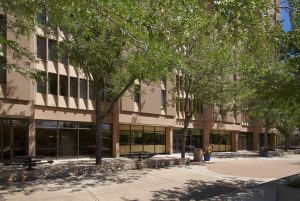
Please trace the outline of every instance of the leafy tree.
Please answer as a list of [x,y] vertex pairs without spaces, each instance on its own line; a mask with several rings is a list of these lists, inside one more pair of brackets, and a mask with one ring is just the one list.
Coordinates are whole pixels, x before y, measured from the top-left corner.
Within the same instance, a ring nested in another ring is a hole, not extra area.
[[[41,27],[46,35],[57,36],[63,40],[63,46],[58,48],[67,50],[70,60],[74,66],[78,67],[88,75],[93,82],[96,95],[96,134],[97,138],[96,147],[96,164],[101,164],[102,156],[102,138],[101,125],[105,117],[112,112],[119,99],[125,92],[131,88],[135,80],[154,80],[159,78],[162,72],[168,72],[168,49],[162,42],[167,39],[165,34],[167,26],[162,26],[159,17],[164,15],[163,11],[152,13],[152,5],[153,1],[145,1],[141,3],[130,1],[107,1],[89,0],[91,1],[69,0],[64,1],[54,0],[49,1],[41,0],[36,0],[32,1],[3,1],[1,6],[6,13],[13,14],[15,18],[12,26],[16,34],[31,34],[35,32],[36,25]],[[44,22],[38,21],[36,16],[46,11],[48,21]],[[103,101],[109,102],[109,108],[103,108]]]

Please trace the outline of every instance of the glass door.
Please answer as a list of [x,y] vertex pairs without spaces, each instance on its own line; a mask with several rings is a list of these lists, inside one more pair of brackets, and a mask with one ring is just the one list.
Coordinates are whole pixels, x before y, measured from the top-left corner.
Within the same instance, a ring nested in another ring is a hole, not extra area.
[[13,160],[16,156],[23,156],[27,155],[28,149],[28,125],[27,120],[19,119],[6,119],[2,118],[4,119],[0,119],[0,151],[1,161],[9,160]]

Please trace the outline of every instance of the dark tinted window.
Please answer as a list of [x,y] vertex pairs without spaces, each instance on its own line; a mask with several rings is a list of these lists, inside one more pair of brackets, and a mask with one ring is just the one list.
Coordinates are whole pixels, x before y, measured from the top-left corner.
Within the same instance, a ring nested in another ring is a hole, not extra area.
[[67,76],[61,75],[60,76],[60,95],[63,96],[68,96],[68,80]]
[[80,80],[80,98],[87,99],[87,80],[81,79]]
[[63,44],[64,43],[60,43],[60,62],[65,65],[69,64],[68,63],[68,54],[66,50],[64,49]]
[[78,83],[77,78],[71,77],[70,80],[70,96],[76,98],[78,97]]
[[57,95],[57,74],[49,73],[48,78],[48,93],[50,94]]
[[44,60],[46,60],[46,39],[41,37],[37,37],[37,58]]
[[6,70],[4,69],[5,65],[6,64],[4,59],[0,57],[0,83],[6,83]]
[[37,92],[39,93],[46,94],[46,74],[45,72],[41,72],[41,73],[40,77],[36,80],[37,84]]
[[0,35],[3,37],[7,36],[6,35],[6,17],[1,15],[0,16]]
[[56,41],[52,40],[49,40],[48,43],[48,60],[51,61],[56,61],[57,59],[57,45]]

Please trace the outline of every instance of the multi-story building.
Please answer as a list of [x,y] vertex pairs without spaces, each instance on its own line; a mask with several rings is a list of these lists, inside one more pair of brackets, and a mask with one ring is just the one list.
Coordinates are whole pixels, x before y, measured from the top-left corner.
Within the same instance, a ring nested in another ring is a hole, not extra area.
[[[47,79],[38,81],[28,79],[16,72],[0,71],[0,153],[1,160],[11,159],[19,155],[43,155],[48,157],[63,158],[94,157],[95,153],[96,142],[95,127],[95,102],[94,93],[89,78],[69,63],[67,57],[57,58],[54,46],[60,43],[55,37],[45,37],[40,31],[29,37],[18,38],[19,42],[23,47],[36,54],[36,62],[18,61],[19,66],[25,69],[37,69],[46,75]],[[103,155],[110,157],[116,157],[136,151],[145,151],[162,154],[169,154],[180,151],[180,137],[183,126],[183,112],[180,106],[176,107],[165,103],[173,99],[169,92],[173,85],[172,81],[161,81],[150,83],[136,80],[135,84],[137,89],[134,94],[127,92],[118,103],[111,114],[106,118],[102,126],[103,132]],[[225,115],[220,115],[217,108],[199,105],[198,111],[194,116],[190,124],[187,139],[187,149],[210,144],[214,144],[214,151],[258,150],[259,144],[259,134],[263,132],[262,128],[253,125],[245,114],[229,112]],[[0,15],[0,33],[9,39],[14,41],[14,35],[5,28],[7,21],[5,15]],[[1,46],[1,62],[14,63],[13,54]],[[269,140],[271,147],[276,148],[276,135],[270,133]]]

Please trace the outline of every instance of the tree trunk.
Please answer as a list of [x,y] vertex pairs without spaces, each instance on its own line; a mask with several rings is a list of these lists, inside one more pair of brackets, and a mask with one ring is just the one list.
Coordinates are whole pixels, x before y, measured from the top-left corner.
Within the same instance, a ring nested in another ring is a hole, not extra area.
[[266,124],[264,135],[264,139],[263,144],[264,142],[264,147],[268,147],[268,130],[269,130],[267,125]]
[[[190,121],[189,102],[189,94],[186,90],[184,104],[184,114],[185,112],[184,121],[184,125],[182,139],[182,145],[181,154],[181,158],[185,158],[185,152],[186,142],[186,138],[188,130],[188,126]],[[184,81],[187,82],[187,81],[188,80]]]
[[96,127],[96,165],[100,165],[102,162],[102,130],[101,128],[103,119],[102,114],[101,108],[102,92],[102,87],[100,87],[101,89],[96,91]]
[[186,142],[186,138],[188,130],[189,119],[188,121],[187,118],[189,117],[185,117],[184,124],[183,132],[182,136],[182,140],[180,141],[182,141],[181,154],[181,158],[185,158],[185,154]]
[[285,135],[285,151],[287,152],[289,148],[289,136],[287,135]]

